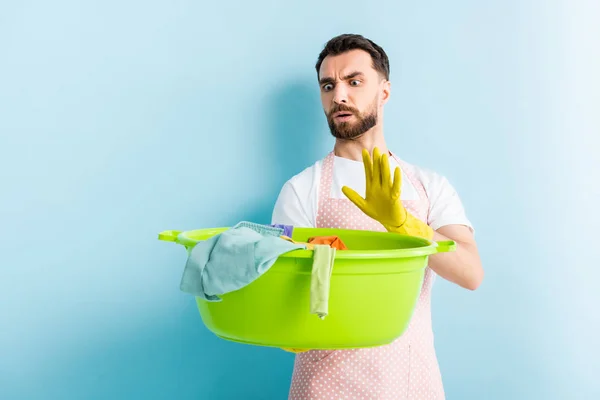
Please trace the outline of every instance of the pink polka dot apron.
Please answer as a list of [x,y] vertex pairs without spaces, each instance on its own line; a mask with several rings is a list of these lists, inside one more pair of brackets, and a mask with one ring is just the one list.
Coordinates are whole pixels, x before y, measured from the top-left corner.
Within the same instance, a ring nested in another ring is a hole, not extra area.
[[[374,348],[345,350],[315,350],[297,354],[295,360],[291,386],[289,393],[289,400],[336,399],[384,399],[439,400],[445,398],[443,386],[435,351],[431,320],[430,297],[435,274],[431,269],[427,267],[421,293],[407,331],[399,338],[391,344]],[[351,202],[345,198],[338,199],[330,197],[335,157],[332,151],[323,161],[318,204],[317,227],[379,231],[386,231],[381,224],[366,215]],[[409,180],[418,191],[419,200],[402,201],[405,208],[417,218],[427,222],[429,202],[423,186],[416,178],[411,168],[392,154]]]

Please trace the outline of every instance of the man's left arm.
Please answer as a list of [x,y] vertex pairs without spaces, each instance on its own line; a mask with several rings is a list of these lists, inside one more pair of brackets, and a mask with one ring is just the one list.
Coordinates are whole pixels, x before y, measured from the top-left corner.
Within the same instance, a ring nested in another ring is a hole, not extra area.
[[442,277],[467,289],[474,290],[478,288],[483,281],[484,273],[477,246],[472,230],[464,225],[453,224],[443,226],[434,231],[433,241],[444,241],[451,240],[456,242],[458,248],[453,252],[441,253],[435,254],[429,257],[429,267]]
[[363,149],[363,158],[366,182],[366,194],[365,199],[349,187],[345,186],[341,189],[346,197],[367,215],[381,223],[388,231],[404,234],[423,237],[437,241],[453,240],[457,245],[457,249],[453,252],[435,254],[429,257],[429,265],[438,275],[467,289],[474,290],[480,285],[483,279],[483,271],[471,225],[466,217],[462,203],[456,191],[446,178],[436,173],[426,174],[426,190],[430,207],[427,221],[421,221],[406,210],[401,201],[402,176],[399,167],[395,168],[393,180],[391,179],[388,154],[381,155],[375,147],[372,161],[368,150]]

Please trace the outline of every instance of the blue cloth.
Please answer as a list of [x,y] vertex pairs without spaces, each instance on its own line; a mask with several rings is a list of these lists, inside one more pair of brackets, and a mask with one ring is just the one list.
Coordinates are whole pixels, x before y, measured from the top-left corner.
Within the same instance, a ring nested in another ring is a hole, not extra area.
[[218,296],[243,288],[258,278],[272,266],[280,255],[296,249],[305,249],[306,245],[293,243],[280,238],[283,232],[282,228],[271,227],[243,221],[226,231],[196,244],[189,253],[180,285],[181,290],[209,301],[222,301]]
[[272,224],[269,226],[283,229],[283,235],[288,237],[291,238],[292,238],[293,230],[293,226],[280,224]]

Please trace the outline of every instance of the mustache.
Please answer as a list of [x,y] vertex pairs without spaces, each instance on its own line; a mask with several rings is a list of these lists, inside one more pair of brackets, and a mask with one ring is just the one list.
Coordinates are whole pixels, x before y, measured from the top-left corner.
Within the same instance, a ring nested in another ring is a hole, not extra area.
[[352,107],[342,104],[335,104],[330,110],[328,114],[330,118],[334,113],[342,111],[349,112],[353,114],[358,114],[358,110]]

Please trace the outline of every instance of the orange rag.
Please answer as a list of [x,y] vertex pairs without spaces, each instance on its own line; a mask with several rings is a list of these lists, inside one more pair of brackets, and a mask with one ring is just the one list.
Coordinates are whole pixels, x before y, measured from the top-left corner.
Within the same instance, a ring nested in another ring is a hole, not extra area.
[[336,236],[322,236],[320,237],[313,237],[308,240],[308,243],[315,244],[322,244],[327,245],[338,250],[349,250],[340,238]]

